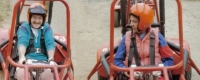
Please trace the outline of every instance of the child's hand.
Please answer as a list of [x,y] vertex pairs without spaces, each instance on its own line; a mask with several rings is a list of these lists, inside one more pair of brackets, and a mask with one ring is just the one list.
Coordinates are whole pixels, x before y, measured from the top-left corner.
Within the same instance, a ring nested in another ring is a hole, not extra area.
[[128,77],[130,77],[128,73],[129,72],[124,72],[124,74]]
[[[142,73],[143,72],[136,71],[138,72],[134,72],[134,76],[135,78],[139,78]],[[124,72],[124,74],[128,77],[129,77],[131,76],[127,73],[129,72]]]
[[161,76],[162,72],[161,74],[161,71],[154,71],[151,73],[155,76]]
[[137,79],[142,78],[140,77],[144,74],[141,72],[138,71],[134,72],[134,78]]

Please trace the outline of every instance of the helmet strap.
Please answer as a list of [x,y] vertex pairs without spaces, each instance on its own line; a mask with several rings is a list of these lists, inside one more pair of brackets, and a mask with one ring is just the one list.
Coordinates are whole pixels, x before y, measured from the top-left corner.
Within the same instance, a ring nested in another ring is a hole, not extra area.
[[142,32],[141,31],[137,26],[138,33],[137,31],[138,34]]

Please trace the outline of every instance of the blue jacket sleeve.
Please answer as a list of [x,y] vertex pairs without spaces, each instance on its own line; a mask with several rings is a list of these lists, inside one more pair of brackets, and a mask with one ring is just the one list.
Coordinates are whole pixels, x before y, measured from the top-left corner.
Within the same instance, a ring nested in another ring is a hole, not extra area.
[[174,62],[173,57],[168,57],[170,58],[162,58],[162,63],[163,61],[164,66],[173,66]]
[[45,30],[44,32],[45,44],[47,51],[51,50],[55,50],[55,44],[53,32],[50,26],[48,26]]
[[115,55],[114,62],[115,65],[119,67],[125,67],[124,63],[123,62],[125,58],[126,54],[125,40],[125,36],[124,35],[118,47],[118,49]]
[[173,55],[172,51],[167,44],[166,40],[165,39],[162,35],[162,34],[159,33],[158,37],[159,35],[159,42],[160,46],[159,47],[159,51],[161,55],[161,59],[164,64],[164,66],[172,66],[174,63]]
[[24,46],[26,49],[29,43],[30,36],[29,35],[28,29],[23,25],[21,26],[20,26],[17,32],[18,44],[17,42],[18,48],[20,46]]

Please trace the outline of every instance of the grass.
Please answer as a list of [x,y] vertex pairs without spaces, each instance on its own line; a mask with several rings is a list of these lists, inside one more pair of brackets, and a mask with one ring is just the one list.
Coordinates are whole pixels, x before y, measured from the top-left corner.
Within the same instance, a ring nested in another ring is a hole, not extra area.
[[1,26],[1,22],[4,21],[5,18],[9,16],[10,6],[9,0],[1,0],[0,3],[0,24]]

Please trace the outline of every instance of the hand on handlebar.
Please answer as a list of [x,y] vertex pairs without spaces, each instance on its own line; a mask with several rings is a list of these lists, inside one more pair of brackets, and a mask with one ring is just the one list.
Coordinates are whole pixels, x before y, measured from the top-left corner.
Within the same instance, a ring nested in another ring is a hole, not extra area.
[[24,63],[26,60],[25,56],[21,56],[23,57],[19,57],[19,59],[18,63],[20,64],[24,64]]
[[155,76],[161,76],[162,72],[160,71],[154,71],[151,73]]
[[[161,76],[162,72],[160,71],[153,71],[152,73],[153,75],[159,77],[157,76]],[[164,67],[164,64],[163,63],[159,63],[158,66],[159,67]]]
[[130,77],[128,73],[129,72],[124,72],[124,74],[128,77]]
[[[139,78],[142,76],[142,72],[137,71],[135,72],[134,73],[134,78],[138,79]],[[128,77],[129,77],[131,76],[127,73],[129,72],[124,72],[124,74]]]
[[49,61],[49,65],[57,65],[55,61],[51,60]]

